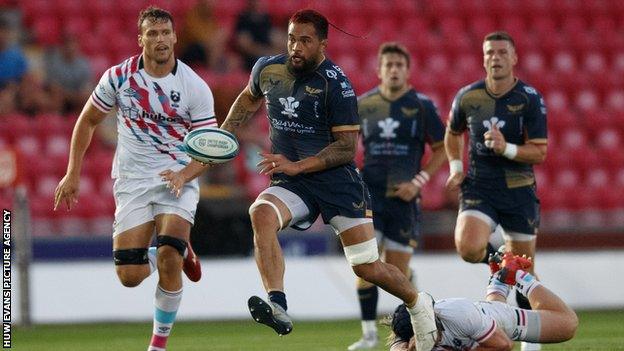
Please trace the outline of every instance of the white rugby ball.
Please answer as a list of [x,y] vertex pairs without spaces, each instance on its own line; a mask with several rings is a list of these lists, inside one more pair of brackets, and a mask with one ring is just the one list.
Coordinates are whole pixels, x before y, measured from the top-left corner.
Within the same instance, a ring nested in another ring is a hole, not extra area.
[[201,128],[203,129],[194,130],[187,134],[184,139],[184,145],[187,153],[191,158],[204,163],[224,163],[234,158],[239,153],[239,145],[235,136],[231,133],[222,129],[213,127]]

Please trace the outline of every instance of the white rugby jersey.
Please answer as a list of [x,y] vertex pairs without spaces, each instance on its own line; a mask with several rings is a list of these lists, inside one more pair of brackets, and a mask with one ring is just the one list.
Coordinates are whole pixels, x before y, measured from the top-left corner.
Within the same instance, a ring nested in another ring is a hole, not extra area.
[[435,312],[443,326],[442,337],[441,341],[433,350],[470,350],[474,348],[491,336],[496,330],[497,324],[494,318],[481,309],[477,303],[465,298],[450,298],[436,301],[434,307]]
[[191,130],[209,126],[217,126],[214,110],[214,103],[212,93],[208,86],[190,67],[178,60],[170,74],[161,78],[150,77],[144,69],[142,55],[137,55],[126,60],[120,64],[109,68],[103,75],[91,96],[91,102],[102,112],[108,113],[113,107],[117,106],[117,119],[118,141],[112,168],[112,178],[142,178],[157,177],[160,172],[167,169],[178,171],[190,162],[190,158],[183,150],[183,138]]

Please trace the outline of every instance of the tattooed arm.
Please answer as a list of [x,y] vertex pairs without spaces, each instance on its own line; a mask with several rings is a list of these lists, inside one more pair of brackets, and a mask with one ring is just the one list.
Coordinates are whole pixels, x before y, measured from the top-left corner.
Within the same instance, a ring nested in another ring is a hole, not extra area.
[[349,162],[354,159],[357,145],[358,131],[352,131],[346,132],[342,131],[340,132],[334,132],[333,135],[336,140],[323,149],[314,156],[308,157],[295,162],[290,161],[283,155],[279,154],[261,153],[263,159],[258,165],[261,169],[261,173],[269,175],[276,173],[283,173],[292,176],[302,173],[311,173],[335,167]]
[[241,126],[245,124],[255,113],[260,107],[262,103],[262,96],[256,97],[251,92],[248,84],[243,91],[239,95],[233,104],[225,120],[221,126],[221,128],[235,134]]

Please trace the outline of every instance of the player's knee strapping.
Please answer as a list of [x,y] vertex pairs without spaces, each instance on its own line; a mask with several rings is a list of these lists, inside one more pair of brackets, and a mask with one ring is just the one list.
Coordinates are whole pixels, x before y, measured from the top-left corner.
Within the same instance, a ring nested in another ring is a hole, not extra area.
[[187,246],[187,241],[175,237],[164,235],[157,235],[157,247],[159,248],[166,245],[170,246],[177,250],[182,257],[184,257]]
[[344,248],[344,252],[348,262],[353,266],[374,262],[379,259],[379,256],[377,244],[377,240],[374,238],[367,241],[358,244],[346,246]]
[[149,263],[148,256],[148,248],[135,248],[133,249],[129,249],[113,250],[114,265],[140,265]]
[[281,230],[283,225],[283,222],[281,214],[277,206],[273,203],[267,200],[261,199],[256,199],[256,201],[250,205],[249,210],[249,214],[251,215],[254,209],[261,205],[269,205],[275,212],[277,216],[279,224],[279,230]]

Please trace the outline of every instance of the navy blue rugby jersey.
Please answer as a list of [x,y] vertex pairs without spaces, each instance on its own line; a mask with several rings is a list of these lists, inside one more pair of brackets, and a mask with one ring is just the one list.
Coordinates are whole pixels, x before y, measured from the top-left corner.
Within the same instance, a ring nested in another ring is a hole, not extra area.
[[365,154],[363,173],[364,179],[375,193],[387,196],[393,196],[395,185],[402,182],[410,181],[421,169],[421,163],[425,150],[426,143],[434,147],[443,143],[445,129],[436,107],[430,98],[411,89],[394,101],[388,100],[381,95],[379,88],[375,88],[360,97],[358,103]]
[[[255,96],[264,96],[270,125],[270,138],[272,142],[272,153],[281,154],[293,162],[315,155],[335,140],[331,132],[359,131],[359,121],[356,95],[348,79],[339,66],[326,59],[312,73],[302,76],[295,76],[289,72],[286,66],[287,55],[283,54],[275,56],[261,57],[256,63],[251,73],[250,84],[251,93]],[[354,162],[331,169],[298,176],[321,180],[321,173],[330,174],[338,171],[342,167],[355,168]],[[288,176],[280,175],[280,178]]]
[[485,81],[482,80],[462,88],[455,97],[450,114],[449,125],[451,133],[458,134],[468,130],[469,134],[469,168],[467,177],[478,185],[490,188],[514,188],[533,185],[535,181],[532,165],[507,159],[501,155],[496,155],[492,149],[487,148],[484,144],[484,133],[491,130],[492,126],[496,125],[507,141],[519,145],[529,142],[536,144],[547,144],[547,131],[546,108],[543,98],[536,89],[519,80],[509,92],[501,96],[493,96],[486,87]]

